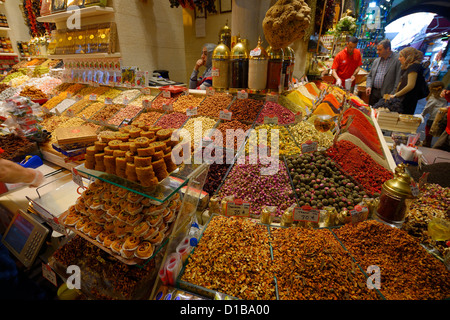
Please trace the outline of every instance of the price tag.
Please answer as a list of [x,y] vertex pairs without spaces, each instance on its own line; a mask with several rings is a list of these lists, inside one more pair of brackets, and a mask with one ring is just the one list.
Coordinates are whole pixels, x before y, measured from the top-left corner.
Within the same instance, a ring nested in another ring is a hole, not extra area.
[[266,97],[266,101],[270,102],[274,102],[277,103],[278,101],[279,95],[277,94],[271,93],[273,94],[267,94]]
[[172,104],[163,104],[162,108],[164,110],[162,111],[168,112],[172,112],[174,111],[173,106]]
[[353,210],[350,211],[352,224],[353,223],[355,223],[363,221],[367,219],[368,214],[368,210],[367,206],[356,205]]
[[187,116],[193,116],[197,115],[197,107],[190,107],[188,108],[187,108],[186,112]]
[[89,96],[89,100],[92,101],[96,101],[97,99],[97,95],[96,94],[92,94]]
[[164,98],[171,98],[171,94],[170,91],[163,91],[162,95],[163,95]]
[[261,50],[260,48],[256,48],[250,51],[250,56],[254,57],[255,56],[260,56],[261,54]]
[[244,90],[240,90],[242,91],[238,91],[237,94],[237,98],[240,99],[247,99],[248,97],[248,93]]
[[76,101],[79,101],[83,99],[83,96],[79,95],[76,95],[75,98]]
[[301,112],[297,112],[295,115],[295,123],[301,122],[303,119],[303,114]]
[[147,87],[146,88],[142,88],[141,91],[144,95],[150,95],[151,93],[151,89]]
[[272,116],[265,116],[264,119],[264,124],[278,124],[278,117],[274,116],[270,117]]
[[149,109],[151,106],[151,101],[149,100],[143,100],[142,104],[145,109]]
[[300,221],[313,222],[317,223],[319,222],[320,214],[320,210],[316,209],[311,208],[313,207],[307,206],[301,206],[303,207],[298,207],[294,208],[294,212],[293,215],[294,221]]
[[410,186],[411,192],[414,197],[417,197],[419,194],[420,193],[419,188],[416,182],[411,178],[411,181]]
[[128,105],[130,102],[129,98],[128,97],[124,97],[123,102],[124,105]]
[[73,96],[73,94],[71,93],[67,93],[67,97],[66,95],[67,99],[71,99]]
[[316,141],[311,141],[309,140],[307,141],[301,145],[302,154],[303,153],[311,153],[317,151],[318,146],[318,142]]
[[78,185],[83,188],[84,188],[84,184],[82,178],[82,177],[75,168],[72,168],[72,180]]
[[230,121],[232,117],[232,112],[229,111],[224,109],[219,112],[219,118],[223,120],[228,120]]
[[210,96],[214,95],[215,93],[215,89],[212,87],[208,87],[206,90],[206,94]]
[[43,107],[42,110],[44,114],[51,114],[50,111],[47,107]]
[[226,216],[248,217],[250,217],[250,203],[237,198],[234,202],[232,201],[227,202],[226,207]]
[[427,182],[428,177],[430,173],[431,172],[424,172],[422,176],[419,179],[419,189],[421,189]]
[[42,273],[43,277],[53,284],[56,288],[57,286],[57,279],[56,274],[51,268],[48,264],[46,264],[42,263]]
[[66,111],[67,116],[70,117],[74,117],[75,115],[74,111],[70,109]]
[[220,75],[220,70],[217,68],[212,68],[211,75],[212,73],[212,77],[219,77]]
[[212,143],[213,143],[213,140],[209,137],[203,137],[202,140],[202,146],[205,147],[206,147]]
[[112,105],[113,103],[111,98],[105,98],[105,104],[108,105]]

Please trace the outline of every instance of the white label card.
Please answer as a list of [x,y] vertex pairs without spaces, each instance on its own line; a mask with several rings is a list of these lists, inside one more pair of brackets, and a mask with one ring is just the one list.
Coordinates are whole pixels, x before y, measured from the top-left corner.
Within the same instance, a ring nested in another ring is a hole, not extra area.
[[246,91],[242,90],[243,91],[238,91],[237,94],[237,98],[240,99],[247,99],[248,97],[248,93]]
[[300,221],[313,222],[317,223],[319,222],[320,214],[320,210],[311,208],[310,206],[304,206],[302,207],[298,207],[294,208],[294,212],[293,217],[294,217],[294,221]]
[[75,168],[72,168],[72,180],[78,185],[83,188],[84,188],[84,184],[82,178],[82,177]]
[[111,98],[105,98],[105,104],[108,105],[112,105],[113,103]]
[[368,210],[367,206],[356,205],[353,210],[350,211],[352,224],[353,223],[355,223],[363,221],[367,219],[368,211]]
[[92,101],[96,101],[97,99],[97,95],[96,94],[92,94],[89,96],[89,100]]
[[188,116],[192,116],[197,115],[197,107],[189,107],[188,109],[187,107],[186,114]]
[[151,106],[151,101],[149,100],[143,100],[142,104],[144,108],[149,109]]
[[236,200],[227,202],[226,209],[226,216],[251,217],[250,216],[250,203],[239,199]]
[[57,279],[56,274],[51,268],[48,264],[46,264],[42,263],[42,273],[43,277],[53,284],[56,288],[57,286]]
[[277,104],[278,100],[279,95],[277,94],[267,94],[266,97],[266,101],[271,102],[276,102]]
[[214,77],[219,77],[220,75],[220,70],[217,68],[213,68],[211,72],[213,78]]
[[171,98],[171,94],[170,91],[163,91],[162,95],[163,95],[164,98]]
[[318,146],[318,142],[316,141],[308,141],[304,143],[301,146],[302,153],[311,153],[317,151]]
[[232,118],[232,112],[231,112],[227,110],[221,110],[219,113],[219,118],[223,120],[229,120],[229,122]]
[[164,110],[162,111],[168,112],[172,112],[174,111],[173,106],[172,104],[163,104],[162,108]]

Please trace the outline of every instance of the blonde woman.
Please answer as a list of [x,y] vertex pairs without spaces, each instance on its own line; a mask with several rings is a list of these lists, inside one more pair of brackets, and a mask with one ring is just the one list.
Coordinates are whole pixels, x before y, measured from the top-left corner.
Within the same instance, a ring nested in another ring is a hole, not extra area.
[[423,76],[423,69],[422,62],[423,56],[422,52],[412,47],[408,47],[401,50],[399,54],[399,60],[401,64],[401,74],[400,81],[395,94],[390,96],[393,98],[400,98],[403,108],[402,114],[414,114],[418,100],[424,98],[428,95],[429,91]]

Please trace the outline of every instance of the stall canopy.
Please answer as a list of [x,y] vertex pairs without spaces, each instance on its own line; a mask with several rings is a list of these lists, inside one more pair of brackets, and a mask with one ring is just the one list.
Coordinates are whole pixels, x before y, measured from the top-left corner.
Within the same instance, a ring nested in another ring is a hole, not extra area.
[[410,14],[420,12],[428,12],[435,13],[450,20],[450,0],[394,0],[387,19],[387,23],[393,22],[397,19]]
[[426,30],[426,33],[442,33],[446,32],[450,33],[450,21],[444,17],[440,15],[436,15],[428,26]]

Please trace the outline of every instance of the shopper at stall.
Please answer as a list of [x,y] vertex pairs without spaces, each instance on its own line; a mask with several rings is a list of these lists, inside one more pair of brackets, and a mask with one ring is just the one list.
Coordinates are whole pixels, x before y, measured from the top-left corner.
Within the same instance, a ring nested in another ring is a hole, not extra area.
[[377,53],[379,57],[374,60],[366,81],[366,93],[369,97],[369,105],[373,106],[386,94],[390,95],[395,93],[398,84],[400,80],[401,66],[400,62],[398,60],[398,54],[391,50],[391,44],[389,40],[385,39],[380,42],[377,46]]
[[423,56],[422,52],[412,47],[406,47],[399,52],[399,60],[401,64],[401,75],[399,84],[395,94],[390,96],[392,98],[399,98],[401,101],[403,114],[414,114],[418,100],[422,99],[428,96],[429,91],[423,76],[423,71],[422,62]]
[[445,108],[448,104],[447,100],[443,97],[440,96],[444,88],[443,82],[439,81],[434,81],[429,86],[430,93],[427,98],[427,102],[424,109],[421,114],[423,118],[428,115],[429,116],[426,122],[425,131],[425,140],[423,146],[427,147],[431,147],[432,136],[429,132],[436,116],[440,108]]
[[438,149],[450,152],[450,107],[448,107],[447,110],[447,116],[443,118],[446,119],[446,125],[445,129],[439,138],[433,146],[433,149]]
[[0,182],[7,183],[23,183],[27,184],[31,187],[37,187],[43,183],[44,177],[42,173],[38,170],[29,168],[25,168],[11,161],[3,159],[0,159]]
[[[206,43],[203,47],[201,57],[196,63],[193,71],[190,77],[190,81],[189,86],[190,89],[199,89],[204,90],[207,88],[212,86],[212,58],[213,52],[217,44],[210,43]],[[198,78],[199,70],[203,65],[206,69],[203,74],[202,77]]]
[[425,81],[428,82],[430,79],[430,72],[431,74],[430,65],[430,61],[428,60],[424,62],[422,66],[423,66],[424,70],[423,74],[424,76]]
[[359,68],[362,64],[362,57],[360,51],[356,49],[358,42],[358,38],[351,36],[348,40],[344,49],[338,53],[334,59],[331,69],[332,69],[332,74],[335,80],[335,84],[339,86],[343,86],[346,79],[352,79],[352,88],[354,87],[355,83],[356,76],[359,72]]

